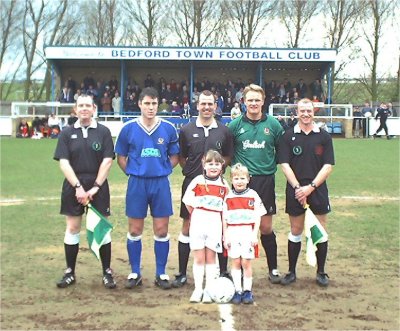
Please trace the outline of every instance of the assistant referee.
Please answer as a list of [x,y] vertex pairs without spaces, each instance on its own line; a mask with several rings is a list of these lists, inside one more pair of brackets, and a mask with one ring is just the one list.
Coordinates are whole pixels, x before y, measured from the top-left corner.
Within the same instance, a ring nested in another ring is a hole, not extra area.
[[[78,119],[72,126],[65,127],[60,134],[54,156],[55,160],[59,161],[60,168],[65,177],[62,189],[60,214],[66,215],[66,230],[64,240],[65,253],[67,268],[62,278],[56,285],[60,288],[65,288],[75,283],[76,279],[75,272],[76,261],[79,250],[80,234],[84,205],[89,201],[101,213],[106,216],[110,216],[110,194],[107,179],[114,157],[114,147],[112,137],[109,129],[93,120],[95,106],[91,96],[80,95],[76,103],[76,111]],[[111,260],[111,235],[100,249],[100,255],[103,271],[103,283],[106,288],[115,288],[116,286],[110,266]]]

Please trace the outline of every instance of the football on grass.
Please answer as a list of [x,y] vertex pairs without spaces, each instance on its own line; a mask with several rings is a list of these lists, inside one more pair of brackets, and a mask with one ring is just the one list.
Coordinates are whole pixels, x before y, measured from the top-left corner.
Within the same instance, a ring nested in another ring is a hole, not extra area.
[[219,303],[229,303],[233,297],[235,292],[235,288],[233,282],[229,279],[225,277],[220,277],[216,279],[215,279],[212,284],[208,290],[211,297],[214,302]]

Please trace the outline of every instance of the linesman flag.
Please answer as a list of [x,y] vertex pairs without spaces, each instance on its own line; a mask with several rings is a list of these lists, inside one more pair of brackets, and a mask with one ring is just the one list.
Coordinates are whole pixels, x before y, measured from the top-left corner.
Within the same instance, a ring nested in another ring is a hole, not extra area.
[[317,262],[315,253],[317,249],[316,245],[319,243],[328,241],[328,234],[322,226],[317,218],[311,210],[308,205],[306,205],[305,220],[305,225],[304,225],[306,240],[306,260],[309,265],[315,267]]
[[86,219],[87,238],[89,246],[92,251],[98,259],[100,259],[100,255],[99,251],[101,246],[102,246],[108,238],[109,241],[111,231],[113,227],[111,223],[96,209],[90,204],[88,204]]

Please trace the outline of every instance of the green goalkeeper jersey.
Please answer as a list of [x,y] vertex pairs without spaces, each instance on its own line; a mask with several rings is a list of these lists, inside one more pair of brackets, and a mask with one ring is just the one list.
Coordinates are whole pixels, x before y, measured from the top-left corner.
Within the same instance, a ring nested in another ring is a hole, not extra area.
[[278,120],[272,116],[264,115],[259,121],[253,121],[247,118],[245,114],[230,122],[228,126],[233,135],[234,141],[234,156],[231,164],[241,163],[248,168],[250,175],[271,175],[275,173],[277,169],[277,149],[280,138],[283,135],[284,131]]

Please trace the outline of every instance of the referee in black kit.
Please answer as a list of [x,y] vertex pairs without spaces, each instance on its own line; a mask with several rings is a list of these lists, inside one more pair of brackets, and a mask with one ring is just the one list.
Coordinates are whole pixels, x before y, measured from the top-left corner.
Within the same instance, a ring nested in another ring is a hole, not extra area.
[[[84,205],[89,201],[101,213],[105,216],[110,216],[110,194],[107,179],[114,157],[114,147],[112,137],[109,129],[93,120],[95,106],[91,96],[80,95],[76,103],[76,111],[78,119],[73,125],[64,128],[61,132],[54,155],[54,159],[59,161],[60,168],[65,177],[62,189],[60,214],[66,215],[66,230],[64,240],[65,255],[67,268],[62,279],[56,284],[60,288],[65,288],[75,283],[76,279],[75,274],[76,261],[79,249],[80,234]],[[111,236],[109,236],[104,244],[100,249],[100,255],[103,271],[103,283],[106,288],[115,288],[116,286],[110,266],[111,260]]]
[[[296,281],[296,266],[301,247],[302,233],[304,228],[305,212],[304,206],[308,204],[311,210],[325,229],[327,224],[327,215],[331,210],[326,182],[334,164],[334,153],[331,135],[318,127],[314,121],[314,107],[312,101],[306,98],[299,101],[297,110],[298,122],[294,127],[286,131],[282,137],[279,146],[279,162],[287,180],[286,193],[286,211],[289,215],[291,230],[288,236],[288,249],[289,271],[281,281],[281,285],[288,285]],[[325,265],[328,249],[328,241],[316,244],[317,270],[316,281],[318,285],[325,287],[329,284],[329,278],[325,271]]]
[[[182,186],[182,197],[192,179],[203,173],[202,159],[206,152],[211,149],[218,151],[223,157],[225,161],[225,166],[229,166],[233,152],[233,138],[228,128],[214,118],[216,107],[216,101],[214,96],[209,90],[205,90],[200,93],[197,105],[197,109],[199,114],[197,120],[187,124],[181,128],[179,138],[180,151],[179,162],[182,168],[183,175],[185,176]],[[190,253],[189,238],[190,216],[185,205],[181,201],[180,216],[183,220],[182,229],[178,239],[179,273],[175,275],[175,279],[172,283],[173,287],[178,288],[184,286],[187,281],[187,266]],[[231,277],[227,271],[227,257],[223,256],[223,252],[218,254],[220,272],[220,276]]]

